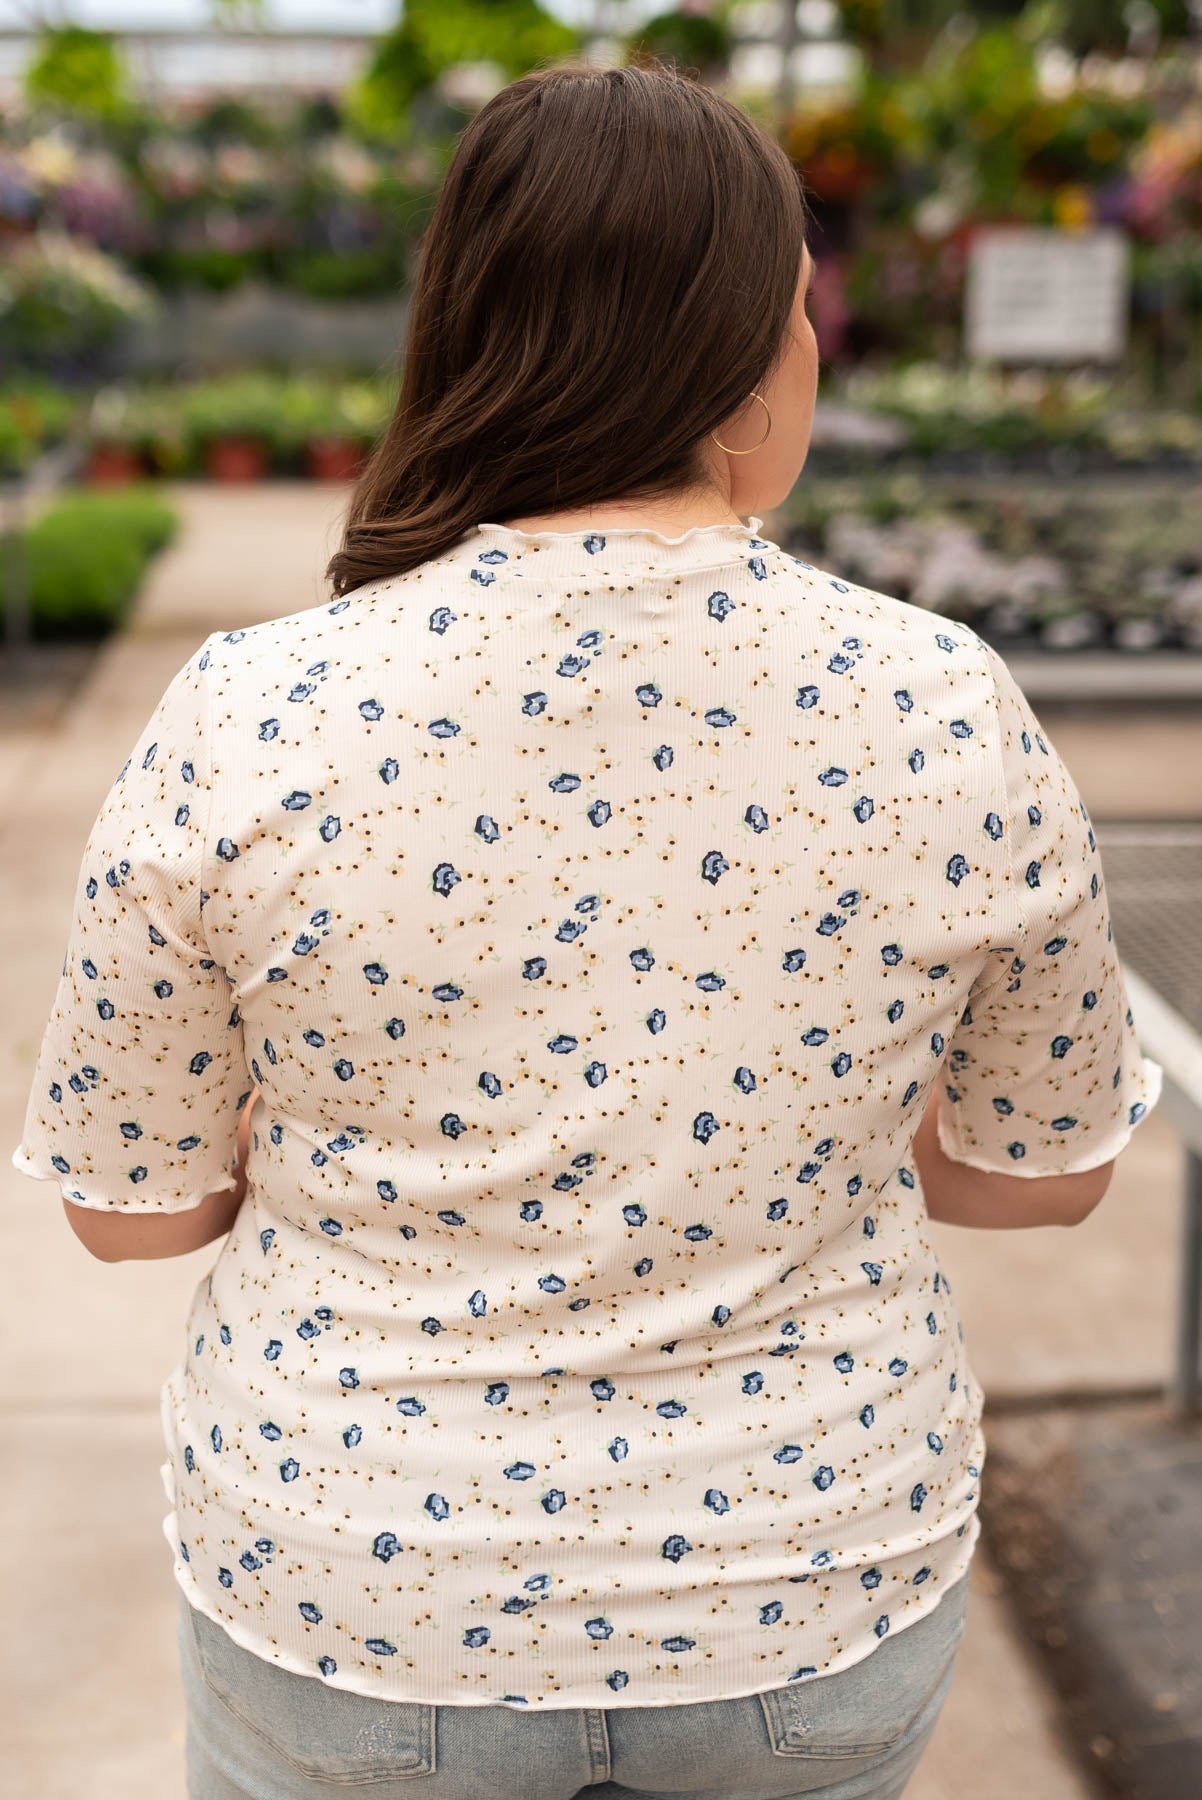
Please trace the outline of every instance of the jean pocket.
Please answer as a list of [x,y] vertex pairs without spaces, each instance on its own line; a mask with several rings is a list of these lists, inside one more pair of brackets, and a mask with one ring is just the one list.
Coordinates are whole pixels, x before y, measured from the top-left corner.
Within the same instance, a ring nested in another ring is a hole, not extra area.
[[236,1643],[218,1623],[186,1601],[197,1672],[207,1692],[272,1752],[302,1775],[333,1785],[353,1786],[432,1774],[436,1768],[436,1712],[434,1704],[380,1699],[332,1687],[318,1677],[301,1674],[260,1657]]
[[895,1750],[913,1734],[927,1728],[944,1703],[967,1622],[968,1576],[954,1583],[931,1613],[877,1646],[865,1659],[843,1670],[758,1694],[775,1755],[820,1760],[879,1757]]

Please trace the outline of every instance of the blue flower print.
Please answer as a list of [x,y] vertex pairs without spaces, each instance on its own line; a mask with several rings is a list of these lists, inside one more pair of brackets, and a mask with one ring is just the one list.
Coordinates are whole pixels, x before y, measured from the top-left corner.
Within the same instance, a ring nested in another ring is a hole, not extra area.
[[[785,553],[752,523],[664,537],[634,528],[559,533],[480,524],[422,564],[246,629],[215,632],[185,664],[130,751],[86,844],[56,999],[33,1076],[18,1166],[92,1208],[170,1215],[229,1183],[238,1119],[252,1097],[245,1197],[224,1247],[191,1297],[179,1363],[163,1391],[177,1575],[195,1602],[279,1667],[373,1699],[547,1708],[659,1705],[787,1686],[852,1667],[907,1631],[969,1567],[984,1457],[980,1404],[953,1298],[930,1242],[912,1138],[934,1093],[948,1154],[980,1168],[1042,1177],[1113,1152],[1156,1102],[1156,1068],[1140,1055],[1088,812],[1004,663],[968,625],[870,591]],[[642,1582],[612,1577],[624,1567],[656,1570],[652,1611]]]

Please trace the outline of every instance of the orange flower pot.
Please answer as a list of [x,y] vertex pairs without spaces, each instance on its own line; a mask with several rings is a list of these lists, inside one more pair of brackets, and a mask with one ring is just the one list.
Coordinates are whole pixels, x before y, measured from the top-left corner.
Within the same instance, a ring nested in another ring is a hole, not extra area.
[[84,472],[85,481],[92,486],[113,486],[124,485],[138,480],[144,474],[144,463],[140,454],[128,446],[101,442],[91,446]]
[[230,437],[212,440],[205,449],[205,466],[210,479],[223,483],[249,483],[264,480],[268,469],[267,449],[260,440],[249,437]]
[[346,484],[357,478],[363,463],[363,449],[356,440],[337,437],[318,437],[311,440],[306,447],[306,467],[309,477],[315,481]]

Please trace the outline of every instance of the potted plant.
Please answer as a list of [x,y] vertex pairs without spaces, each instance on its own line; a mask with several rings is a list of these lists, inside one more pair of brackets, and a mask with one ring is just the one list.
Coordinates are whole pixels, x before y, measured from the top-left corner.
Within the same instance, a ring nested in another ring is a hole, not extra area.
[[301,468],[312,480],[343,483],[356,479],[366,452],[382,425],[388,400],[378,384],[368,381],[336,381],[298,378],[284,384],[280,392],[275,444],[284,465]]
[[348,483],[356,479],[363,465],[364,453],[362,444],[352,439],[335,435],[317,435],[306,445],[306,470],[311,480],[327,483]]
[[306,466],[310,477],[316,480],[344,482],[356,479],[369,449],[385,423],[389,397],[377,384],[362,381],[344,383],[333,392],[330,411],[321,429],[311,435],[306,448]]
[[140,479],[146,472],[143,460],[132,445],[122,444],[107,439],[95,443],[90,447],[83,474],[87,486],[106,487],[126,485]]
[[250,435],[228,435],[215,438],[207,446],[205,452],[205,469],[210,479],[221,483],[236,484],[252,483],[265,479],[268,469],[267,451],[262,441]]
[[129,387],[115,385],[100,391],[93,400],[85,431],[88,450],[84,479],[92,486],[120,485],[145,475],[180,474],[188,463],[188,447],[179,391],[165,386]]
[[209,478],[223,483],[244,483],[263,479],[267,475],[279,418],[279,384],[266,375],[246,374],[200,383],[191,389],[184,402],[184,428]]
[[125,485],[138,479],[146,472],[145,458],[134,407],[128,392],[119,388],[107,388],[97,393],[93,400],[87,422],[87,454],[83,478],[89,486],[112,486]]

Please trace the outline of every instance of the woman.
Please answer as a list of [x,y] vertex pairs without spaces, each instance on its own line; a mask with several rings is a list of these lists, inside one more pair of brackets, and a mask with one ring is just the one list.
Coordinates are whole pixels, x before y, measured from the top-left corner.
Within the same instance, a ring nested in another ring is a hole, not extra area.
[[981,1400],[926,1218],[988,1228],[1076,1223],[1100,1200],[1119,1150],[1158,1095],[1160,1068],[1140,1056],[1111,935],[1095,839],[1072,781],[997,655],[967,627],[851,586],[784,553],[750,516],[783,502],[804,463],[817,379],[802,198],[786,157],[725,100],[661,71],[553,69],[513,83],[463,132],[424,245],[397,414],[354,496],[330,602],[250,630],[213,634],[174,679],[102,809],[83,860],[73,932],[16,1165],[59,1182],[74,1230],[102,1258],[174,1256],[229,1234],[193,1302],[185,1356],[162,1395],[194,1800],[314,1800],[364,1782],[383,1794],[894,1798],[912,1773],[945,1698],[964,1625],[982,1459]]

